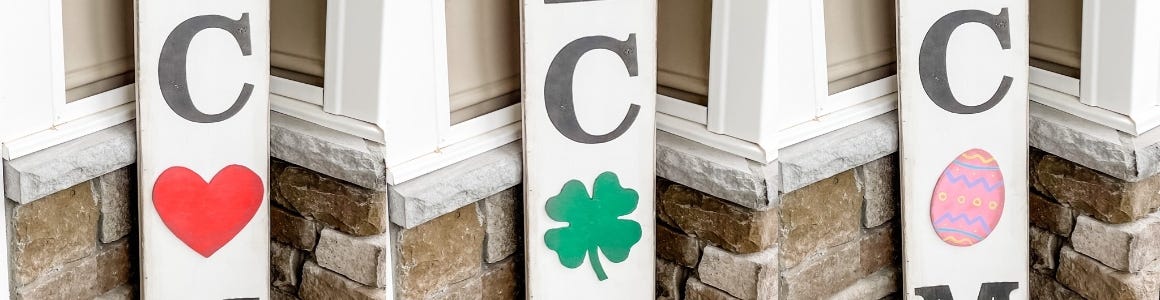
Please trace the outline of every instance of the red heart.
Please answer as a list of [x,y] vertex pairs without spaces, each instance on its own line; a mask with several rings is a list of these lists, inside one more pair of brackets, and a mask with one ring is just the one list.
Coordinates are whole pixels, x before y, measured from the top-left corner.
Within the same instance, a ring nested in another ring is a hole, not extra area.
[[239,165],[229,165],[218,172],[208,184],[200,175],[187,168],[178,166],[168,168],[160,174],[154,185],[153,194],[153,204],[163,222],[176,237],[202,256],[208,258],[237,235],[253,217],[262,203],[265,188],[261,178],[250,169]]

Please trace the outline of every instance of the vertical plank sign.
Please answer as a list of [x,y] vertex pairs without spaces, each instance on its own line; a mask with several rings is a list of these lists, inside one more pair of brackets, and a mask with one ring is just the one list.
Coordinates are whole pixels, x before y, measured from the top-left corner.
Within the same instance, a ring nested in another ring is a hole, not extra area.
[[899,34],[900,118],[903,198],[905,291],[908,299],[1026,299],[1028,295],[1028,203],[1027,199],[1028,145],[1028,2],[1023,0],[930,1],[926,0],[899,0]]
[[656,0],[523,0],[523,64],[524,96],[525,204],[528,295],[538,299],[652,299],[654,291],[654,164],[656,60]]
[[142,295],[145,299],[268,299],[269,281],[268,150],[269,23],[268,0],[181,0],[177,1],[138,1],[138,138],[139,155]]

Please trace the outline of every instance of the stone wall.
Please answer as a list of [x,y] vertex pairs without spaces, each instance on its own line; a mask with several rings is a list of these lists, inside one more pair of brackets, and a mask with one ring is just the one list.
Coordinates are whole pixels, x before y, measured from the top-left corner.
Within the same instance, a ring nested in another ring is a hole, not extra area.
[[[271,291],[273,299],[384,299],[387,285],[394,284],[396,299],[522,299],[521,220],[520,187],[511,188],[410,228],[403,228],[386,221],[386,191],[369,189],[275,159],[271,165],[272,198],[271,219]],[[395,249],[385,249],[389,238]],[[393,266],[386,264],[389,258],[394,261]]]
[[135,294],[138,244],[136,234],[136,191],[133,173],[135,166],[130,166],[20,205],[12,201],[6,201],[9,220],[9,241],[12,299],[133,299]]
[[1160,299],[1160,213],[1154,212],[1160,205],[1160,175],[1144,178],[1133,182],[1119,179],[1053,155],[1033,149],[1030,164],[1031,175],[1030,220],[1031,275],[1030,280],[1032,299]]
[[897,220],[898,187],[895,156],[888,156],[782,195],[779,202],[764,210],[751,209],[663,179],[658,179],[657,198],[657,297],[661,299],[877,299],[892,296],[899,288],[900,229]]
[[[749,208],[658,177],[657,193],[657,297],[663,299],[875,299],[898,296],[900,242],[896,158],[891,155],[786,193],[763,209]],[[274,299],[384,299],[387,284],[394,284],[397,299],[523,299],[522,215],[521,186],[512,187],[409,227],[388,222],[386,191],[363,187],[274,159],[271,165],[271,289]],[[1033,148],[1030,163],[1030,291],[1032,299],[1160,299],[1160,212],[1160,175],[1126,181]],[[137,291],[137,256],[135,166],[129,166],[22,204],[7,200],[13,299],[134,299]],[[386,249],[388,239],[395,248]]]

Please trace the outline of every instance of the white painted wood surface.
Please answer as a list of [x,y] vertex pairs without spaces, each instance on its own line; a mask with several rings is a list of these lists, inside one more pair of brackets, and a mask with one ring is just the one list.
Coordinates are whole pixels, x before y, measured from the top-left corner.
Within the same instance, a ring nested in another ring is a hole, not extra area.
[[45,67],[51,65],[51,36],[49,32],[49,1],[5,1],[0,8],[0,35],[5,40],[0,45],[0,49],[5,55],[0,58],[0,66],[5,67],[0,74],[0,83],[5,91],[4,98],[0,98],[0,104],[5,106],[0,112],[0,142],[7,141],[32,134],[38,131],[49,128],[53,125],[53,101],[49,91],[53,91],[52,78],[53,69]]
[[[905,296],[909,299],[936,299],[928,293],[949,292],[957,299],[975,299],[981,290],[1010,290],[1011,299],[1026,299],[1028,295],[1028,209],[1027,205],[1028,115],[1027,89],[1028,67],[1028,2],[1015,0],[954,1],[899,0],[899,50],[901,153],[903,200]],[[1005,75],[1011,78],[1010,88],[993,107],[984,110],[1000,86]],[[1009,47],[1001,46],[999,35],[1009,29]],[[937,55],[940,44],[947,44],[946,59]],[[939,91],[940,84],[949,80],[949,93]],[[946,61],[945,74],[939,70],[940,61]],[[950,41],[939,42],[938,36],[948,36]],[[959,241],[971,235],[982,238]],[[985,220],[986,228],[979,227],[979,220]],[[972,148],[986,150],[983,156]],[[993,22],[989,27],[978,20]],[[949,220],[940,218],[950,212]],[[995,209],[987,211],[993,201]]]
[[[143,299],[188,299],[269,298],[268,139],[269,93],[269,10],[267,1],[212,0],[208,1],[137,1],[138,24],[138,161],[140,186],[141,291]],[[183,106],[180,87],[187,87],[191,106]],[[184,42],[188,42],[188,56],[179,50]],[[188,75],[188,82],[179,82],[182,73]],[[252,93],[246,94],[246,86],[252,87]]]
[[[528,297],[535,299],[652,299],[654,292],[654,175],[656,68],[656,0],[585,1],[525,0],[523,4],[523,44],[525,187],[525,223]],[[615,174],[619,189],[608,174]],[[572,90],[562,89],[563,85],[574,86]],[[615,128],[626,128],[620,135]]]

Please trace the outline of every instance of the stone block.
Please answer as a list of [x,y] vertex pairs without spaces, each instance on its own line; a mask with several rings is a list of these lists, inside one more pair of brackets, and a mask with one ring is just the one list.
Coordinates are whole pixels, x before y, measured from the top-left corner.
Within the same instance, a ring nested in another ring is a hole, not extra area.
[[480,204],[481,213],[486,221],[485,226],[486,235],[484,252],[486,263],[494,263],[510,256],[520,249],[520,245],[522,238],[522,207],[517,195],[523,191],[519,187],[506,190],[486,198]]
[[855,168],[855,173],[858,186],[863,195],[863,227],[868,228],[877,227],[887,222],[895,217],[900,200],[897,190],[899,183],[899,175],[896,168],[897,162],[895,155],[890,155]]
[[1122,224],[1109,224],[1084,216],[1077,217],[1077,224],[1072,236],[1072,246],[1075,251],[1082,253],[1101,262],[1105,265],[1120,270],[1134,273],[1158,263],[1156,261],[1160,256],[1160,213],[1155,213],[1146,217],[1130,223]]
[[670,228],[663,224],[656,224],[656,257],[668,260],[686,267],[692,268],[696,267],[700,259],[702,246],[700,241]]
[[1160,207],[1160,176],[1155,176],[1136,182],[1125,181],[1052,155],[1046,155],[1031,168],[1031,175],[1035,177],[1036,189],[1042,191],[1046,195],[1068,205],[1082,213],[1108,223],[1126,223],[1138,219]]
[[367,188],[380,191],[385,189],[385,166],[383,145],[369,140],[276,112],[270,112],[270,156],[320,172],[329,176]]
[[387,256],[391,255],[390,250],[386,248],[389,234],[375,236],[359,237],[350,236],[331,229],[323,229],[320,235],[318,245],[314,253],[315,259],[318,265],[345,276],[350,279],[365,285],[376,287],[385,287],[388,283],[390,266],[384,265],[387,261]]
[[481,276],[483,287],[482,291],[484,300],[494,300],[523,299],[523,284],[521,260],[517,257],[510,257],[507,259],[487,266]]
[[690,276],[686,284],[685,295],[685,299],[690,300],[738,300],[738,298],[732,296],[725,292],[705,284],[701,282],[695,277]]
[[105,294],[111,290],[127,283],[134,269],[129,259],[129,246],[126,240],[108,245],[98,253],[64,265],[57,271],[45,274],[34,281],[15,289],[15,299],[90,299]]
[[1049,300],[1083,300],[1084,298],[1065,287],[1050,276],[1042,274],[1038,272],[1030,272],[1029,279],[1029,289],[1030,299]]
[[720,246],[721,248],[737,253],[754,253],[770,248],[778,242],[778,216],[776,210],[758,211],[735,205],[684,186],[674,184],[667,187],[657,202],[658,219],[685,232]]
[[822,249],[831,247],[857,239],[862,229],[862,220],[861,216],[863,197],[857,186],[853,171],[847,171],[782,196],[780,210],[781,214],[782,238],[780,245],[783,268],[792,268],[807,256]]
[[13,280],[17,286],[28,283],[49,271],[61,267],[64,263],[74,261],[90,255],[96,251],[97,245],[99,209],[93,191],[91,180],[30,203],[13,207],[10,216],[11,228],[10,245]]
[[1032,226],[1029,228],[1030,242],[1030,251],[1031,269],[1049,273],[1056,269],[1058,255],[1063,243],[1063,239],[1056,235],[1048,231]]
[[860,242],[851,242],[829,249],[820,256],[811,256],[794,268],[783,271],[781,286],[781,299],[818,299],[838,292],[862,278],[859,272],[861,268],[860,255]]
[[297,300],[299,299],[297,295],[293,293],[275,289],[270,290],[270,300]]
[[356,236],[364,236],[380,234],[386,232],[386,196],[384,192],[368,189],[346,182],[294,165],[286,165],[284,169],[275,171],[272,186],[274,202],[300,214],[308,219],[316,220],[325,225]]
[[117,125],[12,160],[4,161],[4,182],[5,196],[21,204],[26,204],[90,180],[99,176],[130,165],[136,161],[135,124],[131,121]]
[[132,300],[137,299],[135,290],[134,286],[130,283],[126,283],[103,294],[93,299],[96,300]]
[[721,199],[755,210],[766,210],[778,201],[779,177],[777,162],[767,164],[758,162],[662,131],[656,131],[656,175],[676,182]]
[[1073,250],[1069,247],[1065,247],[1061,250],[1060,259],[1060,266],[1056,276],[1060,283],[1080,295],[1092,299],[1155,299],[1160,298],[1160,271],[1154,266],[1136,273],[1123,272],[1104,265],[1098,261]]
[[270,251],[271,249],[271,286],[286,291],[292,292],[296,291],[300,280],[299,275],[305,260],[306,254],[288,245],[272,241]]
[[303,268],[302,283],[298,295],[304,300],[325,300],[338,299],[361,300],[381,300],[386,299],[385,289],[368,287],[352,281],[341,275],[325,269],[312,262],[307,261]]
[[1126,133],[1102,124],[1079,117],[1073,114],[1055,109],[1032,101],[1029,106],[1029,143],[1034,147],[1124,180],[1135,181],[1155,175],[1160,171],[1160,153],[1155,138],[1160,132],[1150,131],[1137,135]]
[[740,299],[778,299],[778,248],[772,248],[761,252],[748,254],[733,254],[716,247],[705,247],[704,254],[698,267],[699,280],[704,283],[726,292]]
[[522,145],[516,142],[491,150],[399,184],[388,187],[390,202],[390,221],[405,228],[412,228],[440,216],[515,186],[522,181]]
[[313,251],[318,241],[319,232],[322,227],[313,221],[306,219],[286,210],[273,205],[270,209],[270,223],[271,238],[276,241],[292,246],[300,250]]
[[859,280],[852,285],[833,295],[827,298],[833,300],[860,299],[882,299],[898,291],[900,285],[899,278],[899,271],[893,268],[886,268],[872,274],[868,277]]
[[656,299],[678,300],[681,299],[681,292],[683,289],[683,285],[686,281],[687,273],[685,268],[672,262],[661,259],[656,259]]
[[473,277],[450,285],[432,295],[425,298],[426,299],[431,299],[464,300],[478,300],[482,299],[483,293],[481,278],[477,277]]
[[476,204],[471,204],[453,212],[446,214],[414,228],[399,230],[395,245],[398,249],[395,262],[396,280],[396,293],[404,299],[417,299],[429,296],[447,286],[479,275],[481,272],[484,232]]
[[889,224],[873,229],[867,230],[861,237],[859,241],[859,269],[857,274],[864,276],[871,274],[883,268],[899,265],[897,259],[899,255],[897,251],[901,249],[901,243],[896,235],[893,224]]
[[858,240],[819,251],[818,255],[811,255],[793,268],[786,269],[783,262],[781,276],[780,299],[817,299],[837,293],[866,277],[885,268],[892,268],[897,265],[895,261],[895,246],[892,226],[882,226],[864,233]]
[[778,151],[778,160],[781,177],[779,190],[784,194],[836,175],[898,151],[898,129],[897,114],[886,113],[783,148]]
[[136,210],[135,196],[136,192],[135,178],[132,177],[130,168],[122,168],[98,177],[94,182],[94,192],[100,204],[100,239],[102,243],[109,243],[120,239],[132,232],[136,222],[133,214]]
[[1036,193],[1032,192],[1029,196],[1029,216],[1031,224],[1048,230],[1058,235],[1066,237],[1070,235],[1074,227],[1075,217],[1071,209],[1061,204],[1052,201]]

